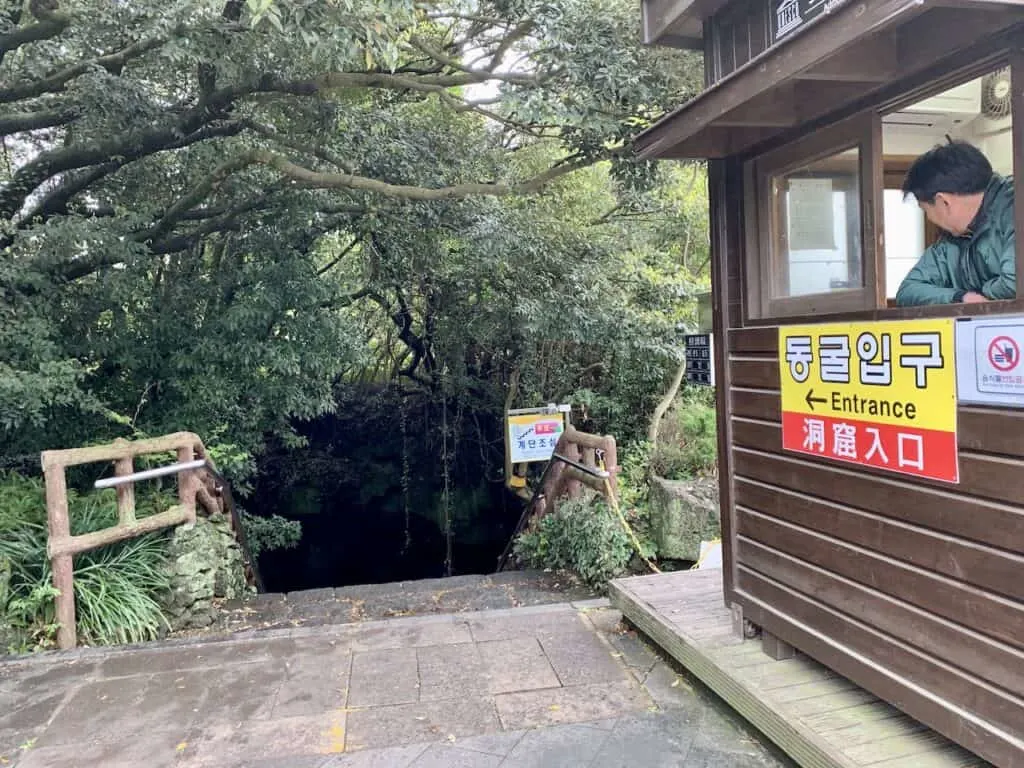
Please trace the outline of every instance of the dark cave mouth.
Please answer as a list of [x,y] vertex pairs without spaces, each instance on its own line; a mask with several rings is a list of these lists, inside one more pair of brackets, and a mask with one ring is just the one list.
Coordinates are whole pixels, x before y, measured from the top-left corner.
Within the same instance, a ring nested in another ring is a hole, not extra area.
[[296,449],[276,440],[259,459],[254,490],[246,508],[257,515],[278,515],[302,523],[302,539],[296,548],[265,551],[258,560],[266,590],[281,592],[441,577],[450,574],[493,573],[521,514],[524,502],[506,489],[503,482],[503,420],[499,412],[485,409],[452,418],[459,408],[431,393],[407,394],[392,386],[344,385],[335,392],[336,411],[293,426],[306,445]]
[[258,560],[265,591],[288,592],[319,588],[418,580],[458,575],[493,573],[519,518],[522,503],[513,497],[480,509],[467,522],[462,516],[454,519],[450,547],[441,522],[413,512],[406,517],[404,510],[381,513],[381,508],[334,504],[317,513],[297,515],[278,509],[277,514],[301,521],[303,528],[302,539],[295,548],[264,552]]

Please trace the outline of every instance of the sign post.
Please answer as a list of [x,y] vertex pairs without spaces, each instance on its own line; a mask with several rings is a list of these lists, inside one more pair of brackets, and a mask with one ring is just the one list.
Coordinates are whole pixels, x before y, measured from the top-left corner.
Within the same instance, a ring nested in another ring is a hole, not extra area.
[[952,483],[959,483],[957,433],[957,393],[953,319],[787,326],[779,327],[779,352],[784,450]]

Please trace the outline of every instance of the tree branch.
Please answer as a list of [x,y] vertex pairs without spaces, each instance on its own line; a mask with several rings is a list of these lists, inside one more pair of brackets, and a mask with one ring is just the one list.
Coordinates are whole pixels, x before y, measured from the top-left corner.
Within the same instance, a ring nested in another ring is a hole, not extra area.
[[535,26],[535,22],[531,19],[526,19],[519,24],[507,35],[503,38],[487,66],[487,70],[493,72],[503,61],[505,56],[512,46],[531,32]]
[[170,230],[183,214],[205,199],[230,177],[235,172],[251,165],[247,158],[242,157],[232,162],[227,162],[216,168],[212,174],[188,193],[177,200],[167,211],[161,219],[139,239],[143,242],[152,242],[159,239]]
[[161,37],[135,43],[117,52],[98,57],[94,59],[73,65],[47,77],[0,90],[0,104],[36,97],[46,93],[59,92],[68,82],[97,67],[102,68],[117,75],[127,62],[163,45],[169,38]]
[[[51,216],[65,212],[68,202],[74,197],[87,189],[101,179],[113,173],[122,167],[142,157],[164,151],[180,149],[211,138],[237,135],[243,128],[242,123],[227,123],[220,125],[206,126],[185,136],[178,138],[173,132],[169,135],[177,140],[151,143],[141,142],[131,150],[124,149],[120,152],[111,153],[105,156],[117,158],[66,180],[41,200],[37,206],[25,215],[25,221],[32,221],[41,217],[45,220]],[[3,206],[3,195],[0,193],[0,206]],[[16,181],[21,171],[15,177]]]
[[62,110],[31,112],[0,115],[0,137],[18,133],[65,125],[78,118],[79,112],[75,108]]
[[447,19],[451,19],[481,23],[490,26],[496,26],[506,24],[509,20],[498,17],[487,16],[478,14],[464,14],[445,12],[427,13],[427,18],[432,20]]
[[685,357],[677,367],[668,389],[659,402],[655,409],[648,427],[647,441],[651,444],[652,451],[657,446],[659,427],[662,419],[676,397],[686,372],[687,362]]
[[310,155],[326,162],[349,173],[354,173],[354,167],[347,161],[321,147],[316,147],[299,142],[282,135],[275,127],[261,124],[252,120],[245,120],[245,126],[254,132],[284,146]]
[[[450,104],[456,112],[473,112],[492,121],[523,134],[539,139],[555,137],[562,127],[554,124],[530,124],[507,117],[482,107],[479,102],[465,101],[460,99],[445,90],[439,95],[442,100]],[[546,131],[553,131],[556,133],[550,133]]]
[[[152,255],[163,255],[182,252],[196,245],[203,237],[214,233],[235,231],[239,229],[238,218],[241,214],[257,209],[265,202],[268,195],[263,195],[225,209],[223,218],[209,218],[191,232],[154,242],[152,238],[153,228],[136,234],[133,239],[137,242],[146,243]],[[120,257],[100,254],[94,258],[61,263],[51,270],[51,274],[57,279],[69,282],[85,277],[105,267],[118,263]]]
[[330,189],[353,189],[412,200],[429,201],[457,199],[474,196],[493,196],[497,197],[535,193],[554,180],[607,158],[607,155],[576,159],[556,165],[531,179],[513,184],[495,183],[466,183],[434,188],[395,184],[357,175],[316,172],[297,165],[282,156],[263,150],[258,150],[229,163],[236,170],[249,164],[258,163],[269,166],[288,178],[303,182],[312,187]]
[[356,235],[349,245],[343,249],[340,254],[325,266],[317,271],[317,276],[322,276],[333,268],[360,243],[362,239],[362,235]]
[[23,27],[16,27],[11,31],[0,36],[0,63],[5,55],[28,43],[52,38],[62,33],[72,20],[68,15],[45,8],[38,0],[34,0],[30,4],[30,9],[33,15],[38,19],[38,23]]
[[[490,79],[496,79],[511,83],[523,85],[538,85],[542,80],[534,75],[521,75],[514,73],[508,73],[496,74],[490,66],[482,70],[469,69],[456,59],[434,48],[428,44],[416,38],[412,38],[411,44],[420,51],[452,69],[471,77],[478,78],[477,82],[483,82]],[[492,60],[493,67],[498,66]],[[506,51],[502,51],[502,57]]]
[[361,299],[374,295],[383,300],[379,295],[374,293],[371,288],[364,288],[350,294],[346,294],[340,297],[321,301],[316,308],[323,309],[338,309],[348,307]]

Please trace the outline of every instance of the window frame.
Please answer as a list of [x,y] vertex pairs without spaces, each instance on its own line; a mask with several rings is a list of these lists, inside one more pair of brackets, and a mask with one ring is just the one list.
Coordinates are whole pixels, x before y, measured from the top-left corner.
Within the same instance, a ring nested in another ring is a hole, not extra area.
[[[881,178],[879,150],[882,119],[871,113],[865,112],[765,153],[747,162],[748,193],[747,272],[758,279],[748,281],[748,316],[754,319],[765,319],[783,316],[850,312],[875,308],[877,292],[877,252],[879,244],[875,224],[878,219],[879,196],[874,193],[876,177]],[[862,286],[820,293],[785,297],[776,296],[774,291],[779,271],[779,256],[774,249],[775,208],[772,204],[772,179],[807,165],[851,149],[858,150],[860,226]]]
[[[861,319],[892,320],[937,317],[964,317],[1024,313],[1024,244],[1019,237],[1016,242],[1016,298],[975,304],[949,304],[907,307],[889,306],[885,283],[884,203],[886,183],[882,141],[882,116],[936,95],[1009,65],[1013,88],[1011,100],[1014,181],[1024,180],[1024,34],[1018,34],[1013,45],[977,57],[972,63],[951,69],[923,85],[919,80],[896,97],[878,101],[850,116],[743,161],[744,258],[743,265],[744,300],[741,315],[744,328],[807,321],[808,315],[828,320]],[[864,288],[779,299],[770,299],[772,251],[764,201],[770,199],[764,186],[766,173],[775,174],[857,146],[861,153],[861,197]],[[1024,199],[1015,197],[1015,230],[1024,233]]]

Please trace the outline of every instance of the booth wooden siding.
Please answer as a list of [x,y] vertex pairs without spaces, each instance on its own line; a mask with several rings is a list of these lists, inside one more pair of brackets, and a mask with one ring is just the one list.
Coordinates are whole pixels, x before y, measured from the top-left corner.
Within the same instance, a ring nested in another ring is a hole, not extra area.
[[1024,412],[961,407],[959,414],[961,484],[955,486],[894,475],[782,452],[777,327],[728,330],[729,414],[735,600],[742,605],[746,616],[922,721],[999,765],[1024,765]]

